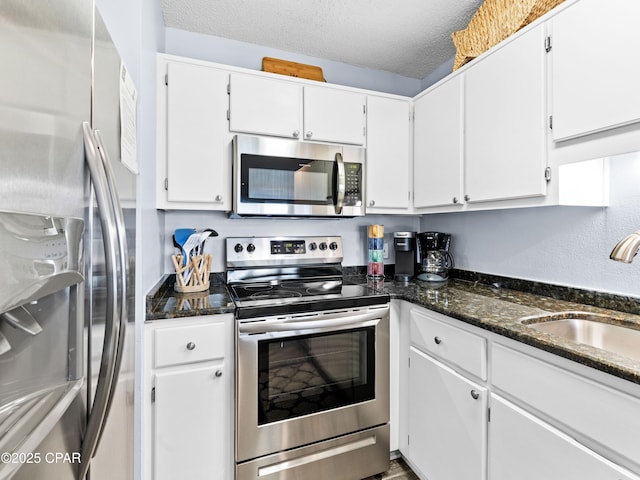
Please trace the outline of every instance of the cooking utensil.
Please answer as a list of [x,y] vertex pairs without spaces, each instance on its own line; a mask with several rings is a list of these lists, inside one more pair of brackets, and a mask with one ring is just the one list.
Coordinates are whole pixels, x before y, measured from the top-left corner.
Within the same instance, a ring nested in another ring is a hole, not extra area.
[[182,248],[184,252],[183,265],[186,265],[188,257],[190,257],[192,250],[199,244],[200,234],[196,232],[191,234],[183,245]]
[[184,246],[186,242],[195,232],[195,228],[180,228],[175,230],[174,235],[174,245],[177,244],[177,247],[182,250],[183,258],[183,264],[186,264],[186,259],[187,255]]

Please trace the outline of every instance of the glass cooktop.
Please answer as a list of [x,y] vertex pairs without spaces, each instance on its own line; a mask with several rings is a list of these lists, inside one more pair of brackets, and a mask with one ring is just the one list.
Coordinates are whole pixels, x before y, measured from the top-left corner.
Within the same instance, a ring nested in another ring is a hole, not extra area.
[[341,280],[310,280],[302,281],[294,280],[275,283],[251,283],[230,285],[231,294],[237,307],[238,318],[248,318],[258,316],[320,311],[354,307],[384,304],[389,302],[389,296],[363,285],[346,284]]

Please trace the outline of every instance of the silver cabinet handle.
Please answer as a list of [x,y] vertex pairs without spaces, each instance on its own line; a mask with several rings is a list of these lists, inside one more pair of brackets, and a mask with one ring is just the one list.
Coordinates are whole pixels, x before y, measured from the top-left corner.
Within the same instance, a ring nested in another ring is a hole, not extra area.
[[223,195],[218,194],[217,196],[216,194],[215,201],[217,202],[221,202],[223,197],[221,196]]
[[219,376],[220,378],[223,374],[222,370],[217,370],[215,373],[215,377],[219,378]]
[[470,196],[467,194],[464,195],[464,200],[468,202],[469,200],[470,202]]
[[191,351],[195,349],[196,346],[194,342],[189,342],[186,346],[187,350]]
[[477,391],[472,389],[470,392],[471,397],[475,400],[477,400],[478,399],[480,395]]
[[453,197],[453,203],[456,204],[458,203],[458,199],[457,197]]
[[295,130],[292,135],[294,138],[298,138],[300,134],[299,130]]
[[312,131],[307,131],[306,134],[306,138],[311,138],[312,136]]
[[440,337],[436,336],[435,338],[434,336],[434,342],[438,345],[440,345],[442,343],[442,339]]
[[369,206],[373,206],[375,205],[375,201],[374,200],[370,200],[369,205]]

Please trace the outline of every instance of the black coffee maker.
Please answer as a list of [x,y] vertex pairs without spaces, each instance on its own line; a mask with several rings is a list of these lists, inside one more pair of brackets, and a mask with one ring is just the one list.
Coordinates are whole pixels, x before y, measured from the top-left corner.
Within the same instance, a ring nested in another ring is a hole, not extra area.
[[452,257],[449,253],[451,238],[450,234],[439,232],[424,232],[417,235],[418,253],[418,280],[429,282],[442,282],[448,279],[450,269],[455,265]]
[[394,281],[406,283],[414,277],[416,268],[417,258],[416,236],[415,232],[394,232],[394,239],[395,262]]

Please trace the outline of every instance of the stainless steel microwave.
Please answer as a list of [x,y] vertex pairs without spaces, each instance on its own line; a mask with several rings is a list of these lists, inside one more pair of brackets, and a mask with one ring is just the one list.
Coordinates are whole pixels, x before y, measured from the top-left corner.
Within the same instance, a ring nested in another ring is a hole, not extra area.
[[364,148],[356,147],[302,142],[298,140],[237,135],[233,138],[233,214],[237,216],[346,217],[361,216],[365,214],[364,197]]

